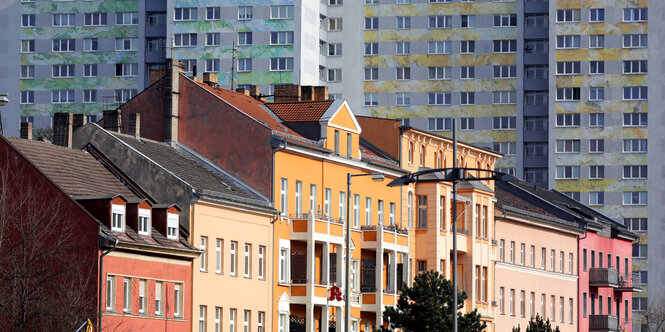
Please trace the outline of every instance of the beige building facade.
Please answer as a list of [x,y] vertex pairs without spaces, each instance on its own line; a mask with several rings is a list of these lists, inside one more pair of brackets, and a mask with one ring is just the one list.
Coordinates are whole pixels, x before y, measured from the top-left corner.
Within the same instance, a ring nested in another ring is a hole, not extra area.
[[578,327],[577,316],[577,239],[584,231],[573,224],[555,217],[536,206],[497,186],[496,191],[497,202],[495,211],[496,237],[499,245],[497,259],[495,263],[496,282],[494,287],[496,294],[496,331],[509,331],[518,326],[525,330],[531,318],[537,315],[550,320],[553,327],[558,326],[561,332],[576,331]]

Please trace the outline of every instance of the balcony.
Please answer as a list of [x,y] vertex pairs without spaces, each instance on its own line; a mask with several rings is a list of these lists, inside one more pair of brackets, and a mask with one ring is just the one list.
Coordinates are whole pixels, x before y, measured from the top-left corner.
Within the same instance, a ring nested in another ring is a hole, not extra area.
[[618,278],[618,274],[617,270],[613,269],[603,268],[590,268],[589,273],[589,285],[597,287],[616,287],[619,285]]
[[626,275],[620,275],[619,278],[618,286],[615,290],[615,292],[641,292],[642,290],[641,288],[642,284],[639,279],[639,275],[633,274],[633,276],[629,277]]
[[618,326],[618,320],[617,316],[607,315],[589,315],[589,331],[619,331]]
[[404,252],[407,250],[408,244],[408,230],[400,228],[394,225],[361,225],[362,235],[362,248],[367,249],[373,249],[382,248]]
[[340,219],[332,218],[319,214],[315,214],[301,213],[303,214],[292,215],[288,216],[291,220],[291,240],[311,240],[335,243],[341,244],[343,241],[344,227],[344,221]]

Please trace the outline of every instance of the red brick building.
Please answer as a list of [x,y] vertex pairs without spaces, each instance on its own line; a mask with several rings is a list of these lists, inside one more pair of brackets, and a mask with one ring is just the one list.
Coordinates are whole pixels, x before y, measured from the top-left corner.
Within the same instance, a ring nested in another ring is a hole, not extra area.
[[[26,314],[37,313],[25,325],[36,330],[50,329],[65,330],[77,327],[86,319],[96,320],[98,310],[102,311],[102,330],[187,331],[191,329],[191,290],[192,262],[200,253],[186,242],[188,234],[180,228],[180,207],[168,202],[157,202],[146,194],[113,166],[102,158],[91,153],[34,141],[0,137],[0,167],[3,171],[0,181],[1,192],[0,207],[3,213],[18,205],[24,213],[22,218],[16,218],[0,225],[3,242],[0,251],[3,257],[2,265],[14,270],[29,269],[38,278],[44,279],[43,284],[34,286],[36,299],[30,299],[27,305],[36,307]],[[16,329],[8,324],[20,310],[0,310],[1,328]],[[9,264],[12,248],[28,248],[18,257],[25,258],[30,264]],[[12,291],[4,281],[0,289],[6,293]],[[52,315],[66,313],[68,318],[56,319]],[[51,310],[54,314],[38,315],[42,310]],[[64,313],[59,313],[57,309],[62,306],[69,306]],[[19,300],[2,305],[20,306]],[[36,233],[40,236],[27,236]]]

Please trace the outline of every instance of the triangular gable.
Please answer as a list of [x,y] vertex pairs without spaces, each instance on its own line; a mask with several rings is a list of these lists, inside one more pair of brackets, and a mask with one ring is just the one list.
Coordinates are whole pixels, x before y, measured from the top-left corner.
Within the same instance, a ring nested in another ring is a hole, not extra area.
[[327,112],[322,116],[321,121],[327,121],[327,125],[331,127],[340,129],[358,134],[360,134],[362,130],[354,115],[346,101],[336,102],[332,104]]

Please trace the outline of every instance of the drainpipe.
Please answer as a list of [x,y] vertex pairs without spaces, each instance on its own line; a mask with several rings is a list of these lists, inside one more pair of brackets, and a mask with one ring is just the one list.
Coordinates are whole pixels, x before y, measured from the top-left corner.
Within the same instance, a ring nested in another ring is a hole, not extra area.
[[[271,180],[272,178],[271,187],[272,188],[271,203],[273,204],[273,208],[275,208],[274,204],[275,190],[275,157],[277,152],[285,150],[287,146],[286,140],[280,139],[271,138],[271,143],[272,147],[278,147],[272,153],[272,165]],[[280,214],[276,213],[275,218],[271,221],[272,229],[272,244],[273,258],[272,275],[273,279],[270,285],[271,291],[271,301],[272,311],[270,316],[271,318],[271,326],[274,327],[274,301],[275,297],[274,290],[274,258],[275,236],[274,223],[280,218]],[[279,146],[274,144],[279,143]]]
[[110,243],[113,243],[113,247],[106,251],[101,254],[99,261],[99,287],[98,310],[98,320],[97,331],[102,331],[102,308],[103,276],[103,258],[110,253],[116,249],[119,240],[113,238],[101,232],[101,227],[100,225],[98,236],[98,245],[101,249],[101,247],[106,246]]

